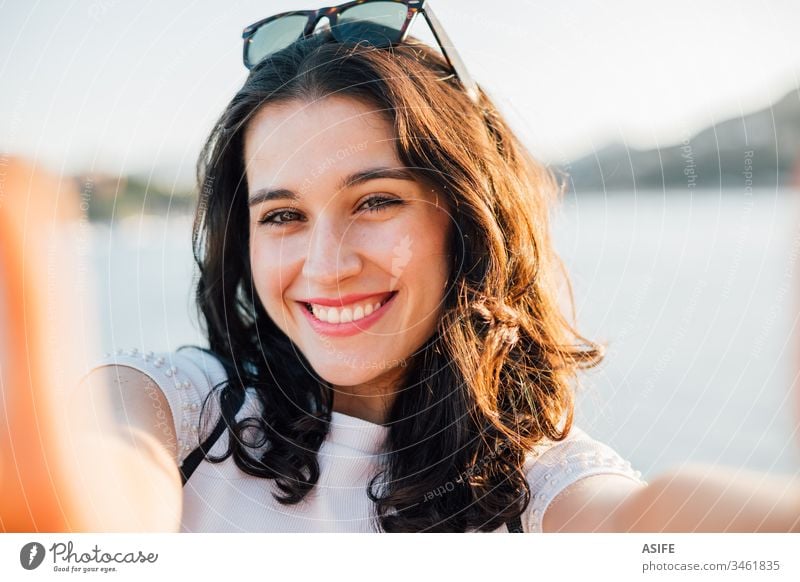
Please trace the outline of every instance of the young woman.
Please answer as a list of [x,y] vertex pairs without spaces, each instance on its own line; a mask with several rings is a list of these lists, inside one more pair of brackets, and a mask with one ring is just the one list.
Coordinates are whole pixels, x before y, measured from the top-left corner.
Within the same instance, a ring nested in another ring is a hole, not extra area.
[[[136,495],[142,528],[193,531],[342,531],[445,532],[692,530],[788,530],[797,525],[797,489],[741,480],[733,487],[722,473],[682,472],[659,477],[648,486],[621,456],[573,426],[573,385],[580,368],[594,366],[602,357],[601,348],[580,336],[563,316],[558,301],[561,270],[550,240],[548,214],[559,187],[549,172],[532,160],[487,96],[469,78],[435,19],[417,2],[358,2],[334,8],[272,17],[245,30],[245,62],[253,71],[225,110],[207,142],[199,164],[200,197],[193,236],[200,275],[196,296],[209,341],[208,349],[188,347],[169,354],[121,352],[100,363],[85,381],[89,389],[112,398],[122,428],[148,470]],[[426,46],[404,39],[409,21],[422,10],[445,49],[445,59]],[[324,15],[331,30],[312,33]]]

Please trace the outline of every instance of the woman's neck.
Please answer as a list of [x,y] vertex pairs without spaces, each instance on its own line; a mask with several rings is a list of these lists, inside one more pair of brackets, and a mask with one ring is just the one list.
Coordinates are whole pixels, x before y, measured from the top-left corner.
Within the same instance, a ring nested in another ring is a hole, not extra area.
[[385,422],[388,415],[385,409],[381,406],[376,406],[376,402],[370,402],[361,397],[354,396],[337,391],[334,401],[333,410],[340,413],[367,421],[377,425],[381,425]]
[[389,371],[383,375],[366,383],[352,386],[333,386],[333,411],[348,415],[381,425],[387,421],[389,412],[397,393],[397,387],[401,385],[405,370],[400,367]]

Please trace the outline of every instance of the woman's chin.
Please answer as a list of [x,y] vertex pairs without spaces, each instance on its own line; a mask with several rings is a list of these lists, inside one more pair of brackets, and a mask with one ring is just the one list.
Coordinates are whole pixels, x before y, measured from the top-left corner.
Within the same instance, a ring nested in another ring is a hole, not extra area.
[[392,370],[397,371],[397,368],[403,367],[403,362],[388,360],[354,360],[334,363],[328,362],[313,366],[316,372],[324,381],[337,386],[353,386],[368,383],[377,379]]

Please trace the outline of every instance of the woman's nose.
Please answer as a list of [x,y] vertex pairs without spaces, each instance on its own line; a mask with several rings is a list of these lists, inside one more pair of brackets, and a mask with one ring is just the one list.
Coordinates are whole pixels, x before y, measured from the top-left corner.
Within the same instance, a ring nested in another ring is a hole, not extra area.
[[319,220],[313,228],[307,249],[302,272],[307,279],[321,285],[333,286],[341,281],[359,273],[362,267],[362,263],[357,249],[349,240],[353,237],[348,237],[347,225],[339,225],[327,220]]

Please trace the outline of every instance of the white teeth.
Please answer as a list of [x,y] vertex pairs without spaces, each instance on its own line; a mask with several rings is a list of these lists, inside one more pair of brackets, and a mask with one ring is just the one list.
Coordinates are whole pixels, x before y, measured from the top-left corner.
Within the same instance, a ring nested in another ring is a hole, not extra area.
[[336,324],[357,321],[369,315],[380,308],[382,304],[379,300],[373,304],[368,303],[364,304],[360,304],[355,307],[350,306],[342,308],[331,307],[327,307],[311,304],[311,307],[314,317],[321,321]]

